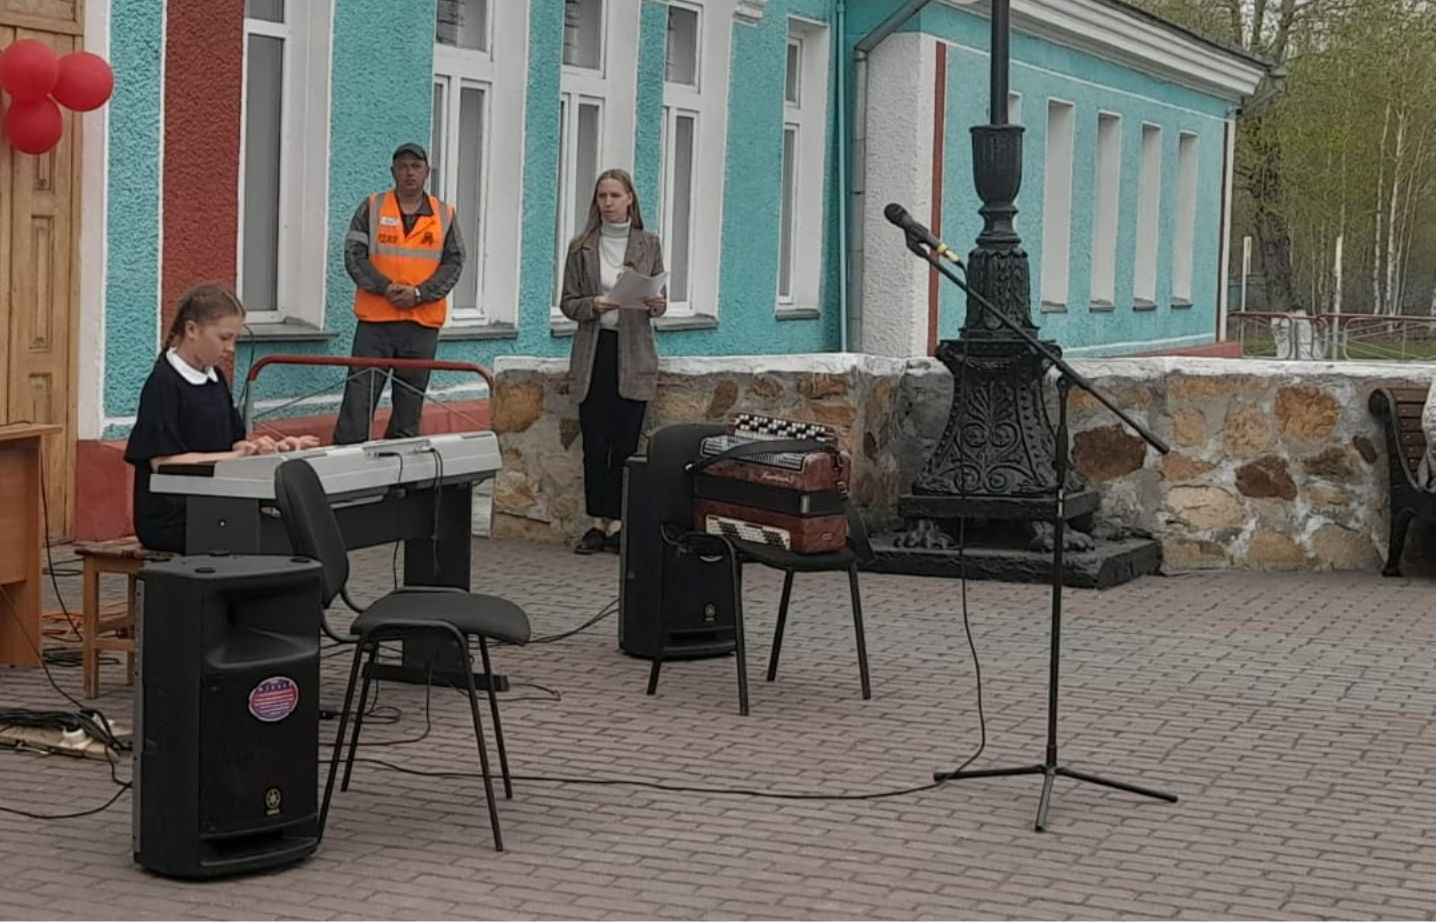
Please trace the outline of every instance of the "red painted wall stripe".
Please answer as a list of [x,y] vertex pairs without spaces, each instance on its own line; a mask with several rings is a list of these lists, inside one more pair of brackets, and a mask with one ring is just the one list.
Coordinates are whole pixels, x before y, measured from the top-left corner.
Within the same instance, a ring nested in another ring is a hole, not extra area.
[[[942,234],[941,227],[945,144],[947,62],[947,45],[939,40],[936,44],[933,102],[933,139],[931,189],[931,204],[929,226],[933,234],[940,239]],[[937,345],[941,295],[941,277],[937,271],[929,272],[927,355],[934,355]]]
[[169,0],[167,7],[163,109],[164,119],[162,190],[162,337],[173,317],[179,296],[194,283],[215,280],[235,285],[243,54],[244,0]]

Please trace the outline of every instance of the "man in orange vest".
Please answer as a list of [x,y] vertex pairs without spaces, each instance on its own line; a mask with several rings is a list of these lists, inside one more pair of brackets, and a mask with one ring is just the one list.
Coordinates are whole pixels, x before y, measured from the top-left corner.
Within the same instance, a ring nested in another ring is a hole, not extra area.
[[[424,147],[408,142],[395,150],[392,160],[393,190],[371,195],[355,211],[345,243],[345,267],[356,284],[355,311],[357,323],[351,354],[355,357],[434,359],[439,331],[447,317],[447,296],[460,278],[466,254],[453,207],[425,192],[430,169]],[[336,445],[368,440],[373,414],[386,382],[383,369],[350,369],[333,440]],[[384,438],[416,437],[430,370],[392,367],[392,410]]]

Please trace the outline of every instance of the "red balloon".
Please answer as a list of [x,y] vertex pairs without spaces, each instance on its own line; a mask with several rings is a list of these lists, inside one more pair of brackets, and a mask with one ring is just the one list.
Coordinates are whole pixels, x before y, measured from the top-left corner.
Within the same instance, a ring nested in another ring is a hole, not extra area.
[[112,93],[114,80],[112,68],[103,58],[90,52],[80,51],[63,55],[58,61],[58,78],[53,87],[52,94],[59,103],[74,111],[90,111],[104,104]]
[[33,39],[25,39],[13,43],[0,53],[0,86],[10,93],[15,102],[22,103],[37,100],[46,96],[54,87],[59,75],[59,62],[53,50],[43,42]]
[[25,153],[34,154],[45,154],[58,143],[63,133],[63,117],[55,101],[47,97],[41,100],[12,103],[5,113],[3,121],[4,132],[14,148]]

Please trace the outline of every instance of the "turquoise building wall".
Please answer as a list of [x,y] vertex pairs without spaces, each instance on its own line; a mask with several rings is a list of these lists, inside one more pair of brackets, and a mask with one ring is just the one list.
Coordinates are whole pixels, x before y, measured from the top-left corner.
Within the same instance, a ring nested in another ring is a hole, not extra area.
[[107,417],[133,415],[142,385],[153,366],[159,335],[161,148],[162,99],[160,91],[164,48],[164,0],[132,0],[125,6],[125,16],[111,16],[109,59],[113,70],[125,78],[116,80],[108,108],[106,248],[104,366],[103,399]]
[[[1070,299],[1066,313],[1033,313],[1046,335],[1073,351],[1100,351],[1105,345],[1153,340],[1210,342],[1215,330],[1222,175],[1226,103],[1040,40],[1014,33],[1011,89],[1022,94],[1026,139],[1019,229],[1030,254],[1034,297],[1041,274],[1041,213],[1046,101],[1052,95],[1074,103],[1076,122]],[[770,0],[757,24],[705,17],[705,27],[732,29],[725,158],[718,322],[714,328],[658,331],[659,353],[670,355],[820,352],[839,348],[841,310],[837,255],[842,246],[836,168],[848,142],[836,136],[835,80],[845,80],[852,105],[852,46],[896,8],[892,0],[846,0],[846,32],[837,35],[834,0]],[[369,193],[389,187],[388,160],[397,142],[430,139],[434,0],[412,1],[414,16],[394,16],[392,0],[338,0],[333,19],[325,318],[329,340],[242,343],[235,373],[240,382],[253,359],[275,353],[348,355],[353,333],[352,283],[343,267],[342,243],[352,212]],[[111,57],[121,80],[111,102],[104,414],[117,422],[132,414],[158,335],[162,0],[132,0],[112,20]],[[490,365],[501,355],[566,356],[571,340],[551,328],[549,303],[557,257],[551,228],[558,190],[559,95],[563,28],[562,2],[530,3],[524,136],[495,142],[524,144],[519,291],[515,331],[441,341],[439,358]],[[827,23],[831,61],[823,240],[798,242],[825,254],[817,318],[779,319],[776,311],[784,81],[789,15]],[[1163,126],[1162,234],[1170,241],[1174,223],[1178,131],[1193,131],[1199,139],[1198,211],[1191,309],[1170,307],[1170,247],[1161,247],[1156,311],[1133,311],[1131,295],[1138,140],[1143,120]],[[988,22],[935,2],[902,27],[949,41],[943,202],[945,238],[968,248],[981,226],[971,175],[969,126],[986,121]],[[1123,185],[1115,308],[1098,314],[1088,309],[1091,194],[1097,108],[1123,115]],[[635,108],[634,173],[651,224],[657,224],[666,9],[659,0],[643,0]],[[300,396],[329,389],[330,406],[308,406],[306,412],[332,411],[337,403],[336,370],[277,367],[265,373],[260,397]],[[942,294],[939,336],[955,336],[964,316],[963,294],[947,285]],[[433,386],[472,382],[471,376],[439,373]],[[373,67],[375,60],[408,62],[406,67]],[[128,427],[117,423],[105,434],[122,437]]]
[[[1016,226],[1031,262],[1032,316],[1044,335],[1074,355],[1131,353],[1149,342],[1153,350],[1215,341],[1219,287],[1219,257],[1227,102],[1016,31],[1011,34],[1009,89],[1021,95],[1024,130],[1023,175]],[[942,210],[943,239],[961,251],[972,249],[982,226],[973,180],[970,127],[988,122],[990,21],[959,9],[932,2],[899,30],[924,33],[948,43]],[[1047,103],[1054,97],[1074,106],[1073,194],[1067,310],[1039,311]],[[1090,310],[1090,251],[1098,110],[1117,112],[1122,118],[1122,174],[1114,306],[1111,310]],[[1135,256],[1140,132],[1144,121],[1162,127],[1163,157],[1156,309],[1134,310],[1132,292]],[[1171,307],[1172,242],[1176,220],[1178,138],[1183,130],[1198,136],[1198,187],[1191,307]],[[849,0],[847,54],[894,10],[885,0]],[[954,284],[942,283],[938,337],[955,337],[966,316],[966,297]]]

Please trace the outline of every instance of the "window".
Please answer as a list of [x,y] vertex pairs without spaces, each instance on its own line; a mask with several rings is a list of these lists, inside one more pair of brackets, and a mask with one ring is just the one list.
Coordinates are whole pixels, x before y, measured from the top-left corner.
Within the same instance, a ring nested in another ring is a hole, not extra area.
[[436,0],[433,105],[430,146],[430,192],[455,208],[456,221],[466,247],[466,260],[460,279],[450,295],[449,326],[490,321],[485,312],[484,281],[486,275],[483,213],[488,162],[488,108],[495,80],[495,67],[490,48],[488,0]]
[[[554,219],[555,259],[552,292],[552,314],[557,320],[563,269],[569,243],[585,225],[596,179],[604,169],[632,167],[634,123],[641,0],[564,0],[563,62],[558,103],[559,131],[558,186]],[[524,4],[509,4],[522,9]]]
[[777,299],[779,309],[817,309],[821,271],[818,246],[798,247],[797,240],[819,241],[823,236],[823,187],[828,63],[827,34],[822,25],[792,18],[789,23],[789,39],[786,51],[780,214],[780,251]]
[[1115,296],[1116,259],[1121,190],[1121,118],[1116,114],[1100,113],[1098,119],[1096,161],[1094,184],[1091,254],[1091,307],[1111,309]]
[[693,313],[691,276],[694,251],[695,177],[699,168],[697,161],[703,93],[700,69],[703,63],[701,18],[698,9],[671,3],[668,8],[668,20],[661,153],[662,162],[661,223],[665,258],[669,273],[668,296],[673,313]]
[[1048,104],[1045,160],[1040,300],[1044,309],[1064,309],[1068,299],[1071,215],[1073,192],[1072,188],[1074,128],[1073,104],[1053,99]]
[[1162,158],[1161,147],[1162,140],[1160,126],[1144,124],[1141,131],[1139,161],[1137,233],[1133,288],[1134,306],[1141,308],[1153,308],[1156,298],[1157,262],[1160,239],[1160,211]]
[[604,70],[605,0],[565,0],[563,60],[559,106],[559,183],[555,230],[555,251],[557,255],[553,300],[556,310],[561,295],[563,267],[569,243],[584,227],[597,175],[607,167],[600,165],[603,136],[605,103],[610,89]]
[[323,324],[325,273],[313,269],[326,263],[327,199],[321,193],[319,208],[301,190],[327,188],[330,25],[332,10],[329,0],[299,3],[282,0],[245,0],[238,255],[239,292],[250,313],[250,322],[261,324],[294,320],[318,326]]
[[564,0],[565,6],[563,60],[564,65],[589,70],[602,71],[604,0]]
[[450,308],[446,325],[451,328],[516,323],[519,255],[515,234],[489,233],[491,227],[519,211],[523,155],[512,146],[491,140],[522,130],[527,36],[526,18],[508,5],[490,0],[436,0],[433,95],[430,147],[430,192],[453,207],[467,253],[463,271],[449,298]]
[[1174,306],[1191,306],[1196,219],[1198,147],[1197,135],[1183,131],[1179,136],[1177,169],[1178,173],[1176,221],[1172,261],[1172,297]]
[[436,45],[488,53],[491,47],[489,31],[488,0],[436,0]]
[[602,168],[599,163],[604,98],[576,93],[562,93],[560,101],[560,171],[559,206],[556,224],[556,251],[559,256],[559,271],[555,273],[554,304],[559,302],[562,284],[562,268],[569,242],[585,227],[595,181]]

